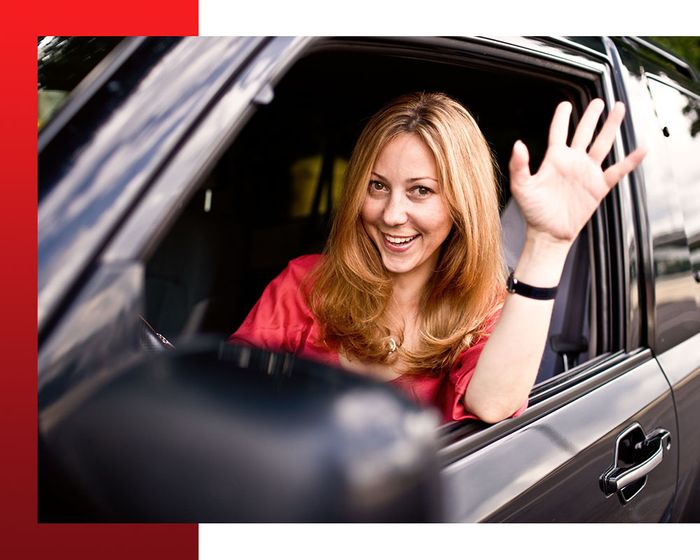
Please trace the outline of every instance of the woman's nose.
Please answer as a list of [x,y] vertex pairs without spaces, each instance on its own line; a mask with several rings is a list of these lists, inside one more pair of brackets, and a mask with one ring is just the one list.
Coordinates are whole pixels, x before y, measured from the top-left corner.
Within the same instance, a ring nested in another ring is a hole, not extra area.
[[397,193],[393,193],[388,199],[383,214],[384,221],[387,225],[392,226],[401,225],[407,221],[407,212],[406,201],[404,197]]

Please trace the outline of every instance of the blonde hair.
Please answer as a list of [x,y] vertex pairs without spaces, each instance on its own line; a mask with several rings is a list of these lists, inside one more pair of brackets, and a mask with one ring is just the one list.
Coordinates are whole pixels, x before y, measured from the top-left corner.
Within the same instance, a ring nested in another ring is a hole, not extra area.
[[[456,101],[441,93],[417,93],[398,98],[372,117],[360,135],[347,167],[344,189],[322,259],[312,277],[308,303],[319,321],[327,344],[361,361],[376,363],[393,363],[400,354],[408,373],[429,371],[438,374],[450,369],[461,351],[473,343],[483,332],[486,320],[502,305],[505,277],[502,253],[497,180],[494,161],[488,145],[471,114]],[[403,333],[403,327],[385,315],[392,293],[392,282],[383,265],[379,252],[362,225],[360,215],[371,173],[379,153],[392,139],[403,133],[417,134],[435,157],[439,183],[453,222],[452,230],[441,247],[437,266],[424,290],[419,311],[419,344],[411,351],[400,347],[398,352],[388,353],[391,331]]]

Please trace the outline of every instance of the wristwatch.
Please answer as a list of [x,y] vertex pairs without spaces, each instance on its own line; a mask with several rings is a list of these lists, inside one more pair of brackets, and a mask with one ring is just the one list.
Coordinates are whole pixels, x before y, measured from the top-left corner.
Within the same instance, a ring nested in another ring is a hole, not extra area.
[[529,298],[539,300],[550,300],[555,298],[558,288],[558,286],[547,288],[536,287],[517,280],[514,276],[514,271],[511,271],[508,277],[506,286],[508,293],[517,294]]

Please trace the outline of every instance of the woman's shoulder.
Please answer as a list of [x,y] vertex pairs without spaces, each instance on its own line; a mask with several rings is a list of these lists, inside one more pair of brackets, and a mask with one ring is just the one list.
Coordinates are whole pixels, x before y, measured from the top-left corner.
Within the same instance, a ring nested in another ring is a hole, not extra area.
[[291,260],[288,264],[267,286],[237,331],[230,337],[230,341],[242,342],[268,349],[295,352],[301,347],[309,329],[314,323],[314,318],[305,299],[305,280],[319,261],[321,255],[305,255]]
[[302,284],[321,261],[323,255],[317,254],[310,254],[297,257],[289,261],[286,267],[277,278],[277,280],[286,284],[292,284],[297,287]]
[[302,273],[307,273],[314,269],[314,268],[322,259],[322,254],[309,254],[297,257],[289,261],[287,268],[292,271]]

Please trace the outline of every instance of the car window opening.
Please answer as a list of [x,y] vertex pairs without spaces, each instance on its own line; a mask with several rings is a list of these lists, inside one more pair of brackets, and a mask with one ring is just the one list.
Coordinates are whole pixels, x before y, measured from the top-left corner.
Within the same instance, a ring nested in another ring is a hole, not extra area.
[[[532,170],[537,168],[544,155],[549,121],[555,105],[565,98],[573,102],[579,113],[583,102],[579,85],[507,70],[460,66],[428,60],[333,50],[315,52],[298,61],[276,86],[274,99],[255,112],[146,265],[146,317],[156,330],[174,343],[196,333],[215,333],[224,338],[236,329],[266,286],[292,259],[300,255],[321,252],[330,227],[331,214],[341,194],[343,173],[355,140],[368,116],[390,99],[410,91],[442,91],[462,102],[474,115],[492,147],[499,171],[505,258],[512,266],[522,247],[524,225],[510,196],[507,173],[508,161],[514,141],[521,138],[530,148]],[[585,227],[567,259],[537,384],[591,359],[591,311],[596,304],[591,289],[590,245]]]

